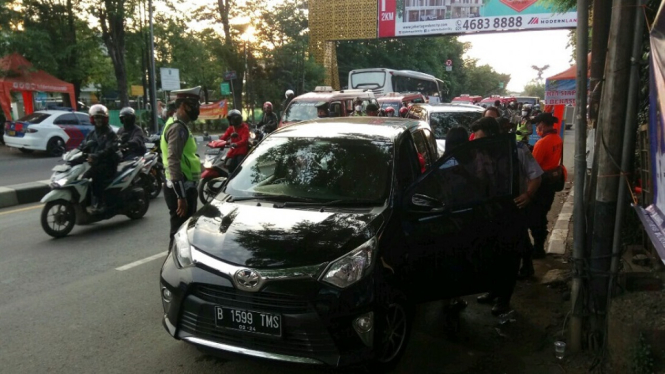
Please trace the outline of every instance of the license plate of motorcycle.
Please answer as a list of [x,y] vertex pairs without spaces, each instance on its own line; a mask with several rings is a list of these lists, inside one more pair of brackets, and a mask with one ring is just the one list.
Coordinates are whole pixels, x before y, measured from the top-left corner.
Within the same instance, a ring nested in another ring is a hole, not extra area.
[[206,154],[212,155],[216,155],[220,153],[220,149],[216,149],[212,148],[214,149],[208,149],[206,150]]
[[227,308],[215,305],[214,309],[216,326],[247,332],[277,336],[282,336],[282,316],[278,314],[266,313],[233,308]]
[[15,136],[16,134],[16,132],[12,130],[8,130],[8,136]]
[[52,170],[52,171],[59,172],[63,172],[69,170],[69,166],[67,165],[56,165]]

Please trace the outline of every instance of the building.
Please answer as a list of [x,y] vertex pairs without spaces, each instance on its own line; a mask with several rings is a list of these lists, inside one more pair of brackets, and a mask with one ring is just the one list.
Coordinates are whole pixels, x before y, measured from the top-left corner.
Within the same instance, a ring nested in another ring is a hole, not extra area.
[[479,17],[481,13],[481,9],[484,5],[483,0],[404,0],[403,22],[414,22],[438,20],[475,17]]

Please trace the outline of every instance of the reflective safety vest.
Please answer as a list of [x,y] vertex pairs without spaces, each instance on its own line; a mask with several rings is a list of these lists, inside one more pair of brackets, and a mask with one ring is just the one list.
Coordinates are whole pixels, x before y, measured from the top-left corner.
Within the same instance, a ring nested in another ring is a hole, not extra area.
[[[195,182],[200,179],[201,171],[201,163],[199,157],[196,155],[197,149],[196,141],[190,130],[186,126],[189,136],[184,148],[181,160],[181,170],[184,175],[186,180]],[[172,180],[170,175],[168,158],[169,154],[168,148],[168,144],[166,139],[166,135],[170,126],[176,123],[183,123],[181,122],[170,119],[166,124],[164,128],[160,142],[160,147],[162,151],[162,158],[165,170],[165,175],[167,180]]]
[[528,122],[530,121],[522,121],[517,125],[516,132],[519,132],[523,135],[517,135],[516,137],[518,141],[526,142],[528,139],[529,135],[527,135],[527,134],[529,130],[529,126],[533,126]]

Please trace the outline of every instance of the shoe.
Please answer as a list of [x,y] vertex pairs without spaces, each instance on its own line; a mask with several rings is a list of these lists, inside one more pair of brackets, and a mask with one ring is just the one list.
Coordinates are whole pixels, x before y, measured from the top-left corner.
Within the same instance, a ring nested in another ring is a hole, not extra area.
[[531,278],[536,273],[534,269],[533,271],[533,266],[526,266],[521,268],[519,273],[517,275],[517,279],[521,280]]
[[497,296],[491,293],[485,293],[477,298],[477,302],[481,304],[489,304],[493,303]]
[[99,204],[97,205],[93,205],[88,207],[87,210],[90,214],[96,215],[97,214],[101,214],[105,212],[106,208],[104,205]]
[[492,307],[491,311],[492,315],[497,316],[504,314],[510,311],[510,307],[509,302],[503,301],[497,301],[497,303]]

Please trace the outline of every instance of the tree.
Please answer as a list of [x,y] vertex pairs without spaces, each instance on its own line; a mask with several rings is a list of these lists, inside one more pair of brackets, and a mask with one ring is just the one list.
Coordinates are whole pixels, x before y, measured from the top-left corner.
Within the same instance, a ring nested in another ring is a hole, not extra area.
[[464,83],[465,93],[469,93],[475,95],[485,96],[496,95],[506,95],[506,88],[510,80],[510,75],[497,73],[491,66],[487,65],[477,66],[477,59],[468,59],[464,61],[465,72],[465,79]]
[[535,96],[540,98],[544,101],[545,91],[545,86],[543,83],[537,82],[533,82],[524,86],[524,95],[527,96]]
[[125,55],[125,0],[105,0],[100,3],[98,8],[93,11],[99,19],[102,39],[106,47],[108,54],[112,61],[118,88],[120,103],[121,106],[129,106],[129,100]]

